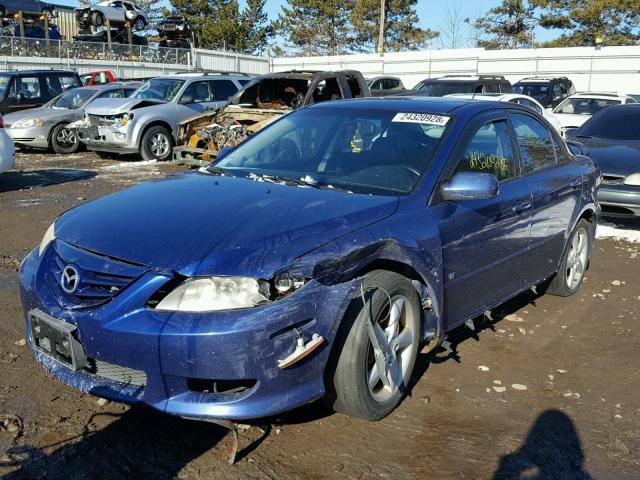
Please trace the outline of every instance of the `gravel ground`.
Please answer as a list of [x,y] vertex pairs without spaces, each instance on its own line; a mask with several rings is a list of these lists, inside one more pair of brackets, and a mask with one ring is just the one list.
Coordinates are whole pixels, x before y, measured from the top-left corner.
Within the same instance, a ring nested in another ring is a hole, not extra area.
[[[624,224],[625,235],[610,235],[611,221],[596,244],[594,260],[580,294],[567,299],[526,293],[497,309],[476,335],[463,327],[453,333],[458,355],[442,352],[419,356],[411,394],[392,415],[380,422],[370,423],[331,413],[317,402],[266,422],[272,427],[264,435],[256,425],[240,430],[241,458],[233,467],[226,463],[225,449],[230,445],[230,436],[219,426],[167,417],[157,412],[110,403],[78,392],[51,378],[37,365],[24,342],[24,330],[19,300],[17,267],[21,258],[38,243],[47,227],[58,214],[78,204],[140,182],[181,170],[175,166],[121,159],[103,159],[88,153],[66,156],[19,153],[17,169],[0,176],[0,475],[4,478],[95,479],[142,478],[267,479],[328,478],[345,479],[395,478],[426,479],[640,479],[640,351],[638,341],[640,243],[630,243],[640,230],[640,224]],[[16,415],[24,422],[21,429],[7,414]]]

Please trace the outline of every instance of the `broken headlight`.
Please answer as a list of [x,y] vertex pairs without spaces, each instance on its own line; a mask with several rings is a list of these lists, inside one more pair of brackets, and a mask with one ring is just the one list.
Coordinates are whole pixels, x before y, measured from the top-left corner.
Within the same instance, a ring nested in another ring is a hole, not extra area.
[[624,183],[625,185],[634,186],[640,186],[640,173],[635,173],[628,176],[624,179]]
[[218,311],[254,307],[268,301],[270,286],[266,281],[243,277],[207,277],[205,278],[190,278],[181,283],[159,302],[155,308],[159,310],[193,312]]
[[132,119],[133,121],[133,114],[128,113],[124,113],[126,114],[115,116],[114,119],[114,128],[118,128],[126,126]]

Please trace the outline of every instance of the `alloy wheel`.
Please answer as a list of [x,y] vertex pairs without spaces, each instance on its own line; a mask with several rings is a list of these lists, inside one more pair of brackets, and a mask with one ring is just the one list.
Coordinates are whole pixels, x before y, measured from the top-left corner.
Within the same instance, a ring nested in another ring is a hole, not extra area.
[[164,158],[168,154],[170,146],[169,145],[169,139],[162,133],[155,133],[150,140],[150,150],[155,157],[160,158]]
[[588,234],[584,228],[580,228],[573,237],[569,249],[566,266],[566,282],[568,287],[572,290],[576,288],[581,282],[585,272],[588,258]]

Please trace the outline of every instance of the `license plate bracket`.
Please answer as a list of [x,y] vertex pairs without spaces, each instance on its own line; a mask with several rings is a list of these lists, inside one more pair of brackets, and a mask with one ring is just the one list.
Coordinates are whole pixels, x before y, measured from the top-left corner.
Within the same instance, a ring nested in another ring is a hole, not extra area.
[[73,333],[77,330],[76,326],[51,316],[38,309],[34,309],[29,312],[29,325],[34,347],[40,352],[74,370],[78,370],[82,368],[86,365],[87,360],[82,346]]

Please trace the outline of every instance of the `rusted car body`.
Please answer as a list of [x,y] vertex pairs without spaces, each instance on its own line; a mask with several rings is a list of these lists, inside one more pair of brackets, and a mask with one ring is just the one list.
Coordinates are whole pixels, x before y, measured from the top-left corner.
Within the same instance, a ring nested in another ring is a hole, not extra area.
[[175,163],[194,165],[204,165],[215,159],[218,152],[225,147],[234,147],[249,136],[290,112],[307,105],[327,101],[371,96],[365,80],[360,72],[352,70],[343,71],[293,71],[274,73],[258,77],[247,84],[244,88],[231,98],[228,105],[220,109],[199,114],[186,119],[179,124],[177,145],[172,152]]

